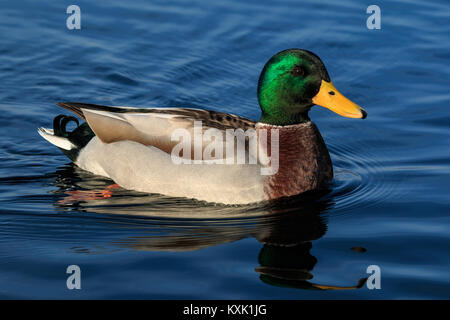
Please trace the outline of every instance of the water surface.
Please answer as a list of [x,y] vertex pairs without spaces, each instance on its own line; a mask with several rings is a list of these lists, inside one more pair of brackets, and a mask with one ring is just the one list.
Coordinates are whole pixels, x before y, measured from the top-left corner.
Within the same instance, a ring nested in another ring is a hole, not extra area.
[[[82,30],[66,29],[68,1],[6,1],[0,4],[0,235],[0,298],[113,298],[348,299],[450,298],[449,255],[450,160],[448,151],[450,113],[448,87],[450,79],[450,10],[446,1],[382,1],[382,30],[366,29],[366,7],[373,3],[357,1],[238,1],[110,1],[106,3],[78,1],[82,14]],[[343,118],[317,106],[309,114],[320,129],[330,151],[336,176],[327,193],[302,195],[276,204],[231,207],[115,189],[106,198],[102,192],[112,181],[78,170],[60,151],[39,137],[35,129],[40,125],[50,127],[54,116],[63,112],[54,103],[58,101],[79,101],[109,105],[193,107],[229,112],[257,120],[260,114],[256,97],[257,80],[264,63],[277,51],[293,47],[305,48],[320,55],[338,89],[369,112],[365,121]],[[75,263],[82,269],[82,290],[66,289],[66,267]],[[362,283],[369,265],[381,267],[381,290],[370,290]],[[90,200],[80,200],[79,192],[90,195]]]

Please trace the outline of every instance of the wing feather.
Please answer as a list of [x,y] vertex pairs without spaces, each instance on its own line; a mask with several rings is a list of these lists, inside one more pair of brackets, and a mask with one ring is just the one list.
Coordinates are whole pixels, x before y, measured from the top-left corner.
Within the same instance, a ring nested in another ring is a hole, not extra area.
[[[74,113],[81,118],[87,121],[91,128],[101,141],[109,143],[125,140],[131,140],[146,145],[153,146],[168,153],[170,153],[178,141],[171,141],[172,133],[179,128],[186,129],[193,137],[194,121],[201,121],[203,133],[210,128],[219,129],[222,133],[223,139],[225,139],[225,131],[228,129],[239,129],[246,130],[255,128],[255,122],[251,120],[235,115],[213,111],[199,109],[185,108],[157,108],[147,109],[124,107],[114,107],[89,104],[66,102],[58,103],[58,105]],[[182,155],[192,158],[194,152],[190,155]],[[203,150],[205,147],[205,143],[203,143]],[[225,149],[225,141],[223,143]]]

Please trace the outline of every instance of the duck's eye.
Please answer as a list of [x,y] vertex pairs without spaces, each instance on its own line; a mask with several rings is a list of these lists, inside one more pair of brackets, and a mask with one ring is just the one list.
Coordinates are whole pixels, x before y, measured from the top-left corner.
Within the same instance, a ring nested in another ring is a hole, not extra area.
[[297,76],[304,76],[305,72],[303,68],[300,66],[295,66],[292,70],[292,72],[291,70],[292,75]]

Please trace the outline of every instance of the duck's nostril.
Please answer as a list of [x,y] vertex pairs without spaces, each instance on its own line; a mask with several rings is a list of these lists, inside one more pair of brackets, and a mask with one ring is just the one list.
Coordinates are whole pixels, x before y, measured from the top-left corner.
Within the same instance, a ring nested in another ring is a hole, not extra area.
[[335,93],[336,92],[332,91],[327,92],[331,95],[335,95]]

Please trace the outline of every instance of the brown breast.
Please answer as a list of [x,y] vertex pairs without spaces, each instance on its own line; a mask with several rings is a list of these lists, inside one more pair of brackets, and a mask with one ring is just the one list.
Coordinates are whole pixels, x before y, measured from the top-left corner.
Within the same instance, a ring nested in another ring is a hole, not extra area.
[[272,129],[278,129],[279,159],[279,163],[278,172],[272,175],[266,177],[264,191],[267,199],[274,199],[286,196],[296,195],[311,190],[323,188],[333,177],[333,170],[331,160],[327,148],[321,135],[315,124],[311,122],[289,126],[276,126],[260,123],[256,125],[258,132],[263,129],[267,130],[267,147],[268,153],[270,156]]

